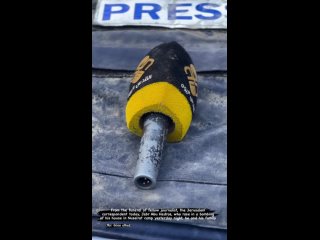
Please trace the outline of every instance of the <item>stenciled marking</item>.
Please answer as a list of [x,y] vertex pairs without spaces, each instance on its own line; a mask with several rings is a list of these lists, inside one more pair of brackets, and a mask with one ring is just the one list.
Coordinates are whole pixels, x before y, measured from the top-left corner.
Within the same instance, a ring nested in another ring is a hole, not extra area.
[[180,85],[182,89],[186,94],[187,95],[189,96],[189,101],[191,102],[192,108],[192,112],[196,111],[195,110],[195,105],[191,95],[191,93],[184,84],[182,84]]
[[129,92],[128,97],[130,97],[135,89],[138,89],[141,85],[142,84],[146,82],[147,82],[152,79],[152,74],[151,74],[147,76],[138,82],[138,83],[133,86]]

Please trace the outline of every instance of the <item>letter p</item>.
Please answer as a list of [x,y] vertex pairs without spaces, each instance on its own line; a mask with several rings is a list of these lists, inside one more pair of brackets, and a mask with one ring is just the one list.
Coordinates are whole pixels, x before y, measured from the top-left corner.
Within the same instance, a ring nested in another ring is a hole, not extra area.
[[[120,13],[124,13],[128,11],[129,10],[129,6],[125,4],[105,4],[103,15],[103,20],[110,20],[111,16],[111,14]],[[113,11],[113,8],[117,8],[115,9]]]

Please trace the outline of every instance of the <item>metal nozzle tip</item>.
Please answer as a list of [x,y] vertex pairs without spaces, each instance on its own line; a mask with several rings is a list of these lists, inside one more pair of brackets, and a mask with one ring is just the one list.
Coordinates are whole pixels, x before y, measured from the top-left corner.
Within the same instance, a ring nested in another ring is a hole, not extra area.
[[134,179],[135,184],[138,188],[145,189],[150,189],[155,187],[155,185],[156,181],[146,176],[136,176]]

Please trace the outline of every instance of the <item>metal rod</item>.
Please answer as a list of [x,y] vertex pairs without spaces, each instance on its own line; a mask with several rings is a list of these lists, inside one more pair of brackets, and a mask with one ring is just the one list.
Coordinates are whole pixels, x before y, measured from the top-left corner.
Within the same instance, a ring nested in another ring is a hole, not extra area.
[[159,113],[151,113],[145,117],[143,124],[143,135],[141,141],[135,175],[134,176],[134,182],[136,186],[142,189],[150,189],[155,187],[160,164],[162,157],[162,153],[164,145],[170,122],[167,117]]

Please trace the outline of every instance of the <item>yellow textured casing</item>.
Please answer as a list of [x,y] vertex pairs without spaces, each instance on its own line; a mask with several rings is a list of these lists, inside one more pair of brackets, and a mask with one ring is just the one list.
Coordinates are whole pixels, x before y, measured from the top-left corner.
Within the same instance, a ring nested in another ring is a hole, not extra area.
[[186,97],[173,85],[167,82],[157,82],[145,86],[133,94],[128,101],[126,107],[126,120],[128,129],[135,134],[142,137],[143,131],[140,125],[140,119],[144,114],[152,112],[159,112],[171,118],[175,125],[173,130],[167,136],[167,142],[177,142],[182,140],[186,134],[190,126],[192,119],[192,113],[190,105]]

